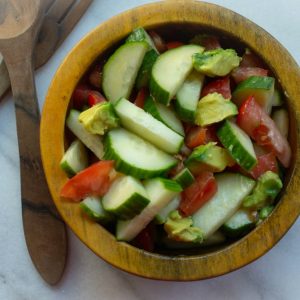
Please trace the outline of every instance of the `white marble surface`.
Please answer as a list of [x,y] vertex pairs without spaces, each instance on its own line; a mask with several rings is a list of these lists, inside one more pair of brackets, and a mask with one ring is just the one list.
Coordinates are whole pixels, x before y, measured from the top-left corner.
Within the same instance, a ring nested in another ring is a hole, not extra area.
[[[300,257],[299,220],[281,241],[272,250],[259,260],[233,273],[218,278],[200,282],[182,283],[152,281],[127,274],[116,269],[107,264],[97,257],[80,242],[73,234],[69,231],[69,259],[63,279],[57,287],[50,287],[43,282],[32,265],[27,253],[22,230],[19,179],[19,165],[14,110],[10,94],[0,104],[0,264],[0,299],[6,300],[33,299],[70,299],[74,300],[87,299],[112,299],[133,300],[137,299],[154,300],[170,299],[174,300],[191,299],[223,300],[228,299],[274,299],[295,300],[300,298]],[[281,42],[291,53],[299,64],[300,60],[300,32],[299,28],[300,0],[211,0],[211,2],[225,6],[249,18],[267,30]],[[92,5],[69,37],[46,65],[36,73],[36,79],[38,95],[41,107],[48,87],[52,77],[63,58],[79,39],[101,22],[120,12],[143,3],[152,2],[148,0],[94,0]]]

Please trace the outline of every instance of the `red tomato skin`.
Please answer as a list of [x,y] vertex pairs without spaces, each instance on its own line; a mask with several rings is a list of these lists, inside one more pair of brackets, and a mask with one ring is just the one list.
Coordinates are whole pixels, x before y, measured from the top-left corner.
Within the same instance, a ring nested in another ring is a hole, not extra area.
[[206,48],[205,49],[206,51],[221,48],[220,42],[219,41],[217,37],[213,36],[208,36],[204,38],[203,38],[202,42],[202,46]]
[[168,42],[166,45],[168,50],[174,49],[180,47],[184,45],[184,43],[177,41],[171,41],[173,42]]
[[196,181],[189,187],[182,192],[182,199],[179,208],[181,212],[184,216],[189,216],[193,214],[198,210],[208,201],[214,196],[217,191],[217,183],[212,172],[203,172],[196,177]]
[[240,64],[240,67],[253,67],[264,68],[265,66],[263,62],[260,58],[250,51],[246,51],[246,53],[242,56],[242,60]]
[[84,84],[79,84],[75,89],[72,95],[73,105],[75,109],[81,110],[83,106],[87,104],[88,98],[90,92],[90,88],[88,85]]
[[97,104],[104,102],[106,102],[106,100],[102,94],[100,92],[96,91],[89,91],[88,98],[88,105],[91,107]]
[[151,223],[147,227],[142,230],[134,240],[134,245],[135,245],[139,248],[140,248],[149,252],[153,252],[155,247],[154,242],[154,229]]
[[167,46],[165,42],[159,34],[158,34],[154,31],[150,31],[149,34],[151,37],[153,41],[155,46],[159,52],[160,53],[162,53],[166,51],[167,50]]
[[77,174],[66,182],[66,183],[62,188],[60,194],[61,197],[68,199],[72,201],[78,202],[88,196],[103,196],[107,192],[110,185],[110,179],[109,175],[114,165],[114,161],[100,161],[90,166]]
[[186,136],[185,142],[187,147],[191,149],[192,149],[201,145],[207,144],[209,142],[215,142],[219,143],[219,141],[216,134],[216,128],[213,126],[203,127],[197,126],[192,128],[191,128]]
[[206,85],[204,87],[201,94],[201,97],[203,97],[211,93],[215,93],[214,92],[221,94],[225,99],[231,99],[231,93],[230,80],[228,76],[223,78],[222,78],[212,81]]
[[258,179],[261,175],[268,171],[271,171],[275,173],[278,173],[278,166],[275,155],[271,152],[266,154],[265,154],[258,157],[258,162],[256,166],[251,170],[250,174],[254,179]]
[[147,90],[146,88],[142,88],[138,93],[134,102],[134,104],[140,108],[144,108],[145,101],[147,96]]
[[276,156],[280,161],[284,167],[289,167],[291,160],[291,149],[287,140],[280,132],[277,128],[274,122],[255,101],[254,97],[250,96],[247,100],[244,101],[239,110],[239,114],[237,119],[237,123],[239,127],[243,129],[251,138],[255,140],[258,145],[263,146],[269,151],[274,152]]
[[263,77],[268,76],[268,70],[256,67],[239,67],[232,71],[231,75],[237,84],[247,79],[252,76],[259,76]]
[[201,127],[195,127],[191,129],[186,137],[186,146],[191,149],[192,149],[198,146],[203,145],[206,143],[207,137],[207,128]]

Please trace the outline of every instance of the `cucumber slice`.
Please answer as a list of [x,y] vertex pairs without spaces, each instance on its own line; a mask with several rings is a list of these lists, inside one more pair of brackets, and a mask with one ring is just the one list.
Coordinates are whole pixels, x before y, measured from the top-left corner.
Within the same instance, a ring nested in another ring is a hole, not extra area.
[[186,45],[167,51],[159,56],[152,69],[150,84],[150,90],[155,99],[160,102],[166,105],[169,105],[170,101],[176,94],[184,82],[186,78],[192,70],[193,66],[192,56],[196,53],[201,53],[205,50],[202,47],[194,45]]
[[194,70],[187,78],[179,90],[176,95],[175,108],[178,115],[183,121],[190,122],[194,122],[198,101],[199,101],[204,81],[204,75]]
[[150,201],[142,184],[136,179],[130,176],[124,176],[114,181],[109,190],[103,198],[103,206],[105,210],[115,215],[122,220],[126,220],[132,218],[138,214],[148,205]]
[[173,110],[169,107],[166,107],[165,105],[155,102],[153,98],[150,95],[146,100],[144,107],[144,110],[149,113],[155,118],[163,123],[171,129],[179,134],[183,136],[185,135],[183,126],[181,122],[177,117]]
[[276,87],[274,90],[274,93],[272,101],[272,106],[279,107],[277,106],[282,106],[283,104],[282,94],[280,92]]
[[158,57],[159,56],[156,51],[152,49],[146,53],[143,61],[138,73],[136,80],[136,85],[137,89],[142,89],[140,88],[144,87],[148,86],[150,80],[152,68]]
[[116,112],[120,119],[123,126],[151,143],[161,149],[169,153],[174,154],[179,152],[184,140],[184,138],[169,128],[161,122],[155,119],[154,117],[124,98],[122,98],[116,103],[115,108]]
[[193,218],[194,226],[199,227],[203,231],[205,238],[207,238],[220,228],[238,209],[241,205],[245,197],[250,194],[255,185],[255,181],[249,178],[236,173],[223,173],[216,176],[218,188],[217,193],[192,216]]
[[103,69],[103,76],[102,87],[105,94],[108,100],[114,103],[122,97],[128,98],[130,95],[136,79],[136,77],[149,46],[146,42],[131,42],[123,45],[119,48],[116,51],[108,60]]
[[174,178],[173,176],[173,180],[174,180],[181,185],[180,186],[184,189],[190,186],[195,180],[195,179],[193,175],[188,168],[185,168],[179,172]]
[[72,109],[69,114],[68,119],[67,117],[66,124],[67,126],[79,140],[97,156],[100,160],[102,159],[104,154],[102,140],[100,136],[89,133],[83,126],[79,121],[79,118],[80,112],[76,110]]
[[97,197],[86,197],[80,204],[81,209],[93,220],[102,224],[107,224],[112,222],[115,220],[113,216],[103,209],[101,198]]
[[163,175],[177,164],[177,160],[171,156],[165,153],[146,141],[124,129],[119,128],[113,130],[108,133],[105,139],[105,159],[110,159],[115,160],[115,167],[117,171],[142,179]]
[[160,210],[158,214],[156,215],[155,220],[157,224],[164,224],[167,220],[169,213],[177,209],[179,206],[181,199],[180,195],[178,195],[165,207],[161,210]]
[[146,42],[148,45],[148,50],[152,50],[151,49],[155,50],[156,53],[159,54],[158,50],[157,50],[153,41],[145,29],[141,27],[134,29],[132,33],[129,36],[126,41],[127,43],[130,42]]
[[60,163],[60,167],[70,176],[73,176],[84,169],[88,167],[88,157],[87,152],[84,146],[80,140],[74,140],[68,149],[65,153]]
[[151,179],[145,182],[145,188],[148,195],[150,199],[150,202],[146,208],[138,215],[132,219],[127,221],[118,221],[116,229],[116,236],[117,240],[126,241],[130,241],[136,237],[151,221],[163,208],[169,204],[172,199],[182,191],[181,186],[174,181],[161,178],[154,178],[156,179]]
[[228,151],[234,160],[243,168],[248,171],[249,171],[257,164],[257,160],[253,146],[252,142],[248,135],[234,123],[231,121],[225,120],[222,126],[218,129],[217,134],[219,139],[223,145]]
[[250,232],[256,225],[256,218],[248,211],[240,209],[222,226],[222,231],[229,237],[235,238],[243,236]]
[[288,112],[284,109],[280,109],[278,110],[277,110],[273,113],[272,118],[281,134],[285,137],[287,137],[289,132],[289,119]]
[[243,81],[237,86],[232,95],[232,101],[239,106],[250,96],[253,96],[258,104],[269,114],[270,114],[272,107],[274,91],[274,85],[275,81],[273,77],[252,76],[247,79]]

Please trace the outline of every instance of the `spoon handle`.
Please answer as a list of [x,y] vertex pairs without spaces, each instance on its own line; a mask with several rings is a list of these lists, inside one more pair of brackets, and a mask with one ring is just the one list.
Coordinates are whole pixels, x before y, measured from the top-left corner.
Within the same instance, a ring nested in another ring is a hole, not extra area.
[[[15,108],[20,161],[22,211],[24,232],[29,253],[34,264],[41,275],[49,284],[56,284],[62,276],[65,264],[67,252],[67,239],[65,226],[58,213],[51,198],[45,178],[42,166],[39,142],[39,126],[40,116],[33,73],[32,58],[33,47],[26,47],[26,51],[16,50],[15,55],[13,59],[8,58],[6,62],[10,76],[13,94],[15,102]],[[19,45],[26,43],[26,35]]]

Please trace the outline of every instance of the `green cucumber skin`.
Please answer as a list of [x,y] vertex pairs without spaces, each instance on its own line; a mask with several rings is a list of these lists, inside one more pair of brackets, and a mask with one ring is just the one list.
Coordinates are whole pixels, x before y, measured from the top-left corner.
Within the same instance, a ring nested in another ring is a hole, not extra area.
[[180,186],[184,189],[190,186],[195,180],[194,176],[193,175],[188,168],[185,168],[180,172],[174,177],[173,176],[173,180],[180,184]]
[[170,104],[171,99],[169,99],[170,95],[170,93],[162,88],[157,82],[154,78],[155,77],[151,76],[150,83],[150,87],[151,95],[157,100],[161,103],[167,106]]
[[92,210],[87,206],[85,204],[83,200],[80,204],[80,207],[85,214],[92,220],[101,224],[106,225],[111,223],[115,221],[115,217],[104,210],[102,204],[101,203],[101,207],[103,210],[101,213],[97,213]]
[[67,176],[70,178],[76,175],[76,172],[71,168],[67,162],[68,161],[64,161],[60,163],[60,166],[63,171],[66,172]]
[[175,180],[163,178],[156,178],[156,180],[161,182],[165,188],[166,189],[173,192],[178,193],[182,192],[183,189],[182,188],[179,183],[178,184]]
[[144,58],[138,63],[138,67],[136,71],[137,72],[132,74],[132,83],[128,86],[128,90],[123,94],[113,97],[111,91],[108,78],[110,73],[110,69],[114,66],[114,60],[118,58],[125,47],[139,45],[144,45],[144,51],[143,53],[144,57],[147,52],[149,45],[147,42],[129,42],[131,43],[126,43],[120,47],[111,55],[106,63],[103,68],[103,75],[102,88],[105,95],[107,99],[113,103],[115,103],[119,99],[123,97],[128,98],[129,98],[130,95],[135,83],[137,77],[138,71],[140,68],[142,64]]
[[[184,136],[184,130],[182,126],[181,129],[180,132],[173,127],[173,128],[162,118],[158,109],[155,102],[151,96],[150,96],[145,100],[144,110],[153,116],[153,117],[161,122],[171,129],[182,136]],[[179,119],[178,122],[180,122]]]
[[[233,159],[236,160],[236,157],[241,157],[240,153],[244,153],[246,152],[242,146],[238,144],[233,145],[232,143],[233,139],[232,134],[227,134],[232,131],[230,125],[229,121],[225,120],[223,124],[217,131],[217,135],[219,139],[223,145],[229,152]],[[257,159],[251,157],[247,152],[245,156],[247,158],[245,159],[239,159],[239,165],[246,170],[249,171],[257,164]]]
[[[256,227],[256,222],[253,217],[253,220],[250,220],[250,218],[247,214],[251,212],[240,210],[239,209],[221,228],[222,232],[227,236],[231,238],[236,238],[241,237],[245,235],[250,232],[250,231]],[[244,217],[243,223],[238,227],[235,226],[234,221],[235,223],[235,218],[238,218],[242,213],[242,217]]]
[[175,106],[175,111],[176,111],[178,115],[181,120],[186,122],[190,122],[194,123],[196,114],[196,110],[194,111],[192,111],[182,107],[176,98],[174,102]]
[[146,179],[155,177],[160,176],[165,176],[169,170],[176,166],[177,162],[178,161],[176,161],[165,168],[160,170],[155,171],[151,171],[138,168],[121,160],[118,155],[114,150],[109,135],[106,135],[105,139],[104,140],[104,159],[109,160],[114,160],[115,162],[115,169],[120,172],[125,174],[130,175],[139,179]]
[[136,81],[136,85],[137,89],[140,89],[144,87],[148,86],[151,76],[151,74],[152,68],[158,57],[159,56],[156,51],[152,49],[146,53],[143,61],[138,73]]
[[110,209],[105,206],[104,207],[105,210],[116,217],[121,220],[128,220],[136,216],[137,215],[149,204],[150,200],[137,193],[134,193],[124,204],[117,208],[111,209]]

